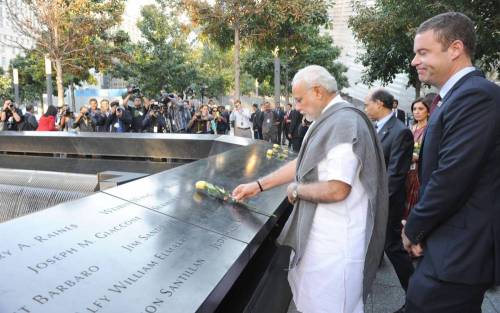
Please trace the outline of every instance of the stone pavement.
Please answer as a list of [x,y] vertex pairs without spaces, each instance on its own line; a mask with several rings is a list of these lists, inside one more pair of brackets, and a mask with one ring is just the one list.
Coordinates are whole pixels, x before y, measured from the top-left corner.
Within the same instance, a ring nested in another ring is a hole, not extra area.
[[[379,270],[372,290],[372,293],[367,302],[365,308],[365,313],[392,313],[401,307],[404,302],[404,292],[400,285],[391,263],[386,256],[382,266]],[[487,294],[483,303],[482,310],[483,313],[500,313],[500,288],[495,291],[491,290]],[[459,313],[467,313],[465,312],[456,312]]]
[[[368,299],[365,308],[365,313],[392,313],[401,307],[404,302],[404,292],[400,285],[391,263],[386,257],[383,263],[377,274],[377,275],[371,294]],[[488,291],[484,300],[482,308],[482,313],[500,313],[500,288]],[[298,313],[292,304],[287,313]],[[459,313],[467,313],[465,312],[456,312]]]

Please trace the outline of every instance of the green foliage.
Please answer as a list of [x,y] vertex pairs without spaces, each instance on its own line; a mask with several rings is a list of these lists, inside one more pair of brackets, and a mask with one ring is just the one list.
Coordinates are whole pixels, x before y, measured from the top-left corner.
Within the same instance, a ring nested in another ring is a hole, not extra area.
[[[2,75],[0,75],[0,99],[2,99],[6,97],[12,98],[13,96],[12,84],[12,80],[9,78]],[[3,101],[2,104],[3,106]]]
[[357,15],[348,20],[356,38],[363,44],[365,51],[359,56],[359,60],[366,68],[363,77],[363,81],[368,84],[372,83],[378,80],[385,84],[392,83],[397,73],[404,73],[408,75],[410,86],[414,86],[418,92],[420,85],[416,71],[411,65],[411,61],[414,55],[413,48],[413,39],[419,25],[427,19],[438,14],[450,11],[459,11],[469,16],[476,24],[477,36],[476,65],[487,71],[495,71],[500,74],[500,52],[497,47],[500,40],[500,7],[497,0],[470,1],[462,0],[446,0],[442,1],[424,0],[377,0],[374,6],[368,7],[359,3],[356,6]]
[[[88,70],[92,68],[101,69],[108,67],[112,64],[112,60],[124,56],[119,54],[120,50],[117,39],[111,30],[120,23],[125,8],[125,0],[74,0],[70,1],[50,0],[5,0],[10,20],[20,34],[32,40],[39,55],[48,55],[56,70],[56,81],[58,96],[58,104],[62,106],[64,95],[64,82],[85,80],[89,78]],[[27,11],[32,13],[28,15],[23,13]]]
[[[271,51],[279,47],[279,57],[287,70],[283,71],[284,75],[289,74],[295,70],[291,64],[314,60],[313,64],[318,62],[312,58],[314,53],[309,49],[310,59],[302,55],[306,49],[306,44],[311,43],[310,35],[313,34],[316,46],[322,48],[321,52],[330,53],[335,56],[334,58],[324,58],[323,63],[330,69],[334,70],[344,85],[348,82],[341,74],[344,69],[339,65],[333,66],[333,61],[338,54],[331,45],[331,40],[326,43],[327,37],[317,40],[320,27],[328,27],[329,23],[328,9],[332,6],[330,0],[223,0],[217,0],[211,3],[201,0],[180,0],[187,9],[194,23],[199,29],[203,38],[212,40],[225,50],[235,44],[235,33],[238,33],[244,46],[250,49],[243,63],[244,69],[261,82],[269,81],[273,75],[273,64]],[[294,62],[293,59],[297,54],[301,55]],[[249,85],[241,89],[249,90]],[[235,62],[239,62],[237,57]]]
[[241,90],[242,94],[249,94],[255,91],[255,78],[250,75],[249,73],[245,72],[241,74]]
[[188,59],[188,53],[191,48],[187,43],[187,36],[182,30],[176,16],[171,12],[157,5],[147,5],[142,8],[141,13],[142,17],[137,25],[146,41],[135,44],[129,44],[126,49],[131,56],[128,62],[119,63],[111,73],[116,77],[122,77],[139,86],[150,97],[158,95],[159,91],[163,89],[181,94],[193,81],[197,81],[198,77],[197,69]]
[[[13,68],[18,69],[19,77],[20,98],[22,102],[28,102],[42,99],[41,98],[42,94],[46,92],[46,83],[44,57],[39,55],[34,49],[26,52],[25,56],[18,55],[15,59],[11,60],[9,71]],[[53,81],[53,90],[55,90],[55,81]]]
[[[327,35],[320,35],[318,27],[308,26],[310,27],[301,27],[302,34],[296,34],[297,38],[304,38],[300,41],[297,41],[295,45],[291,46],[287,43],[281,51],[280,49],[281,69],[281,82],[284,89],[286,81],[291,79],[298,70],[308,65],[315,64],[320,65],[329,70],[336,79],[340,89],[348,86],[348,81],[345,75],[346,67],[335,61],[340,56],[340,49],[334,46],[332,38]],[[265,50],[259,46],[255,46],[244,54],[242,59],[243,69],[256,78],[261,83],[265,82],[269,85],[273,86],[274,68],[274,56],[271,50]]]
[[199,86],[207,85],[206,95],[209,97],[218,97],[227,94],[232,86],[234,75],[231,69],[232,55],[231,51],[224,51],[215,44],[205,43],[198,49],[193,49],[190,59],[195,65],[198,71],[198,81],[195,82],[197,94],[200,94]]

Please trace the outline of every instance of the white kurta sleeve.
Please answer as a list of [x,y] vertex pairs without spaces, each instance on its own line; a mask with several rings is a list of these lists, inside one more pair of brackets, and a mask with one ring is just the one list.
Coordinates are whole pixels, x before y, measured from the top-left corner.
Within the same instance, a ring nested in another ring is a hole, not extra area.
[[335,180],[343,182],[352,186],[357,174],[360,163],[352,148],[352,144],[344,143],[336,146],[329,151],[326,158],[326,162],[319,169],[321,173],[320,176],[321,180],[326,180],[328,181]]

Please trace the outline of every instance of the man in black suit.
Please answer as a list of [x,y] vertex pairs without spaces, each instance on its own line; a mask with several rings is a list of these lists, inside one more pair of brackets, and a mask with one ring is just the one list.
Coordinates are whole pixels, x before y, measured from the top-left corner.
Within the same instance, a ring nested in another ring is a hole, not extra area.
[[415,56],[411,64],[416,67],[420,80],[439,89],[439,97],[433,102],[436,108],[430,118],[422,145],[419,170],[421,186],[419,201],[411,211],[402,234],[405,248],[414,255],[423,256],[410,282],[407,294],[407,313],[447,313],[456,312],[473,313],[480,312],[485,290],[500,283],[500,122],[500,87],[486,80],[483,74],[472,66],[475,43],[474,24],[468,17],[460,13],[448,12],[434,17],[421,24],[417,31],[414,42]]
[[277,141],[276,143],[281,145],[282,143],[283,124],[285,115],[285,112],[283,108],[278,103],[276,104],[275,105],[274,114],[276,119],[277,137]]
[[302,121],[302,115],[299,111],[295,109],[291,109],[290,113],[288,118],[290,122],[289,121],[287,136],[292,146],[293,151],[298,153],[300,149],[301,144],[301,140],[299,131]]
[[259,108],[258,104],[254,103],[253,105],[252,103],[252,111],[253,111],[251,115],[250,120],[252,123],[252,127],[254,135],[254,139],[263,139],[262,130],[263,115]]
[[[414,141],[412,133],[394,114],[392,110],[394,98],[390,93],[382,89],[377,89],[365,98],[365,110],[367,114],[371,119],[376,121],[375,126],[383,149],[387,171],[389,187],[389,216],[386,235],[385,252],[392,264],[395,270],[402,287],[406,292],[408,285],[408,281],[414,270],[409,254],[404,250],[401,238],[401,233],[402,227],[401,222],[404,212],[406,197],[406,190],[405,185],[407,174],[410,168],[412,158]],[[405,312],[399,310],[396,312]]]
[[398,108],[399,104],[399,101],[396,99],[394,99],[393,104],[393,111],[397,118],[398,119],[404,124],[406,125],[406,115],[404,110]]

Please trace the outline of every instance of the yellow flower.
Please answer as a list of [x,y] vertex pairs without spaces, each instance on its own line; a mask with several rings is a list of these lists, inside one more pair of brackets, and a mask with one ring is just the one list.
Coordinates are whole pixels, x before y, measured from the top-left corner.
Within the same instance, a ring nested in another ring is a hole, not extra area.
[[205,181],[197,181],[195,185],[196,189],[201,190],[205,190],[207,186],[207,182]]
[[270,150],[267,150],[266,155],[268,156],[272,156],[274,152],[272,149],[268,149]]
[[273,144],[273,148],[277,148],[276,149],[280,148],[280,145],[277,144]]

